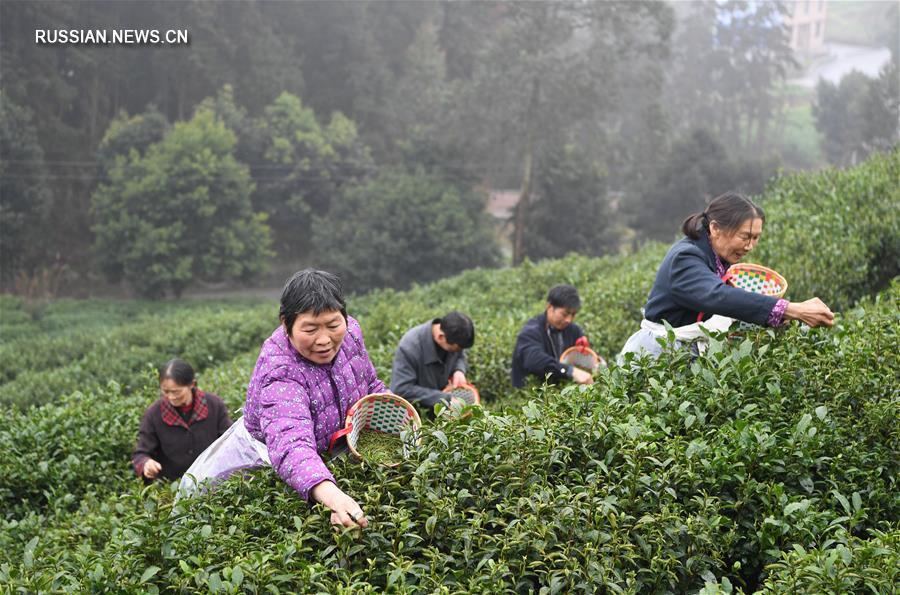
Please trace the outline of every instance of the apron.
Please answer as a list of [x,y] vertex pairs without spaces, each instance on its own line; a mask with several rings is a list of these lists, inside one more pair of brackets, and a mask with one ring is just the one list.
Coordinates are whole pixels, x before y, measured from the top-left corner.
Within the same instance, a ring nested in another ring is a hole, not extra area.
[[[617,363],[621,366],[624,362],[624,356],[628,353],[635,353],[638,357],[643,354],[647,354],[656,359],[662,354],[664,347],[657,339],[668,339],[668,330],[665,325],[644,319],[641,324],[641,329],[632,335],[626,342],[622,350],[617,357]],[[733,322],[733,318],[715,315],[705,322],[697,322],[687,325],[671,329],[675,337],[674,345],[676,348],[688,344],[696,347],[698,355],[704,353],[708,345],[705,330],[710,333],[722,332],[727,331]]]
[[[731,318],[714,314],[708,321],[703,322],[704,312],[699,312],[695,323],[671,329],[675,335],[674,347],[679,348],[688,343],[696,355],[702,355],[708,346],[705,330],[711,333],[727,331],[735,320]],[[657,339],[668,339],[668,329],[662,324],[643,319],[641,325],[641,329],[635,333],[628,339],[617,357],[617,364],[621,366],[624,362],[624,356],[628,353],[634,353],[639,357],[645,353],[656,359],[662,354],[664,348]],[[732,274],[726,270],[720,277],[724,283],[729,283]]]

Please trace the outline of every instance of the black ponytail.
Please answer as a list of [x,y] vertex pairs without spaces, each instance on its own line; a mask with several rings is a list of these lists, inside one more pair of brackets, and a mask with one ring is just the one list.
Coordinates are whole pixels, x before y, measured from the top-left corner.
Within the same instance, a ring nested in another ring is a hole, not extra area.
[[710,222],[715,221],[719,227],[727,232],[739,229],[743,223],[749,219],[759,218],[765,221],[765,214],[762,208],[755,204],[752,200],[741,194],[733,192],[727,192],[712,200],[705,211],[693,214],[686,218],[682,225],[682,232],[688,237],[695,240],[699,238],[702,231],[709,231]]
[[694,240],[699,239],[701,230],[708,230],[708,217],[705,211],[701,213],[695,213],[687,217],[682,224],[681,228],[684,235]]

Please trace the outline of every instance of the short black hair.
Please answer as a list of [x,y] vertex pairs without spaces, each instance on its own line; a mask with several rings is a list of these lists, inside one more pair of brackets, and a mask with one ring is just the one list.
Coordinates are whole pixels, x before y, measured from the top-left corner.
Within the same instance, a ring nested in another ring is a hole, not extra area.
[[440,321],[440,327],[449,343],[456,345],[464,349],[470,348],[474,344],[475,334],[474,324],[470,318],[466,315],[457,311],[453,311],[445,315]]
[[178,386],[187,386],[192,385],[195,379],[195,372],[191,365],[184,361],[178,358],[174,358],[165,363],[159,371],[159,381],[170,379],[175,382]]
[[325,271],[308,268],[297,272],[286,282],[281,295],[279,316],[285,325],[289,333],[298,315],[310,311],[315,315],[328,311],[340,311],[343,316],[347,318],[346,304],[340,279],[335,275]]
[[547,302],[552,306],[558,308],[565,308],[577,311],[581,306],[581,300],[576,288],[573,286],[565,284],[560,284],[551,288],[548,293]]

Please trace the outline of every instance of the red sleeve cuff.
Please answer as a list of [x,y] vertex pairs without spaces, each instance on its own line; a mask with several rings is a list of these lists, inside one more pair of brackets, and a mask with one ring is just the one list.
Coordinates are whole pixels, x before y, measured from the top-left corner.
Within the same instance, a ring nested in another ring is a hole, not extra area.
[[132,461],[133,465],[136,475],[140,477],[143,476],[143,469],[145,462],[150,458],[145,456],[137,458]]

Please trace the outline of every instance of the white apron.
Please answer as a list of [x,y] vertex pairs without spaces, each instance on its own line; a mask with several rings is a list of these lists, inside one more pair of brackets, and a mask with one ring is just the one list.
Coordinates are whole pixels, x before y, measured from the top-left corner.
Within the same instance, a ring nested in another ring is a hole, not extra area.
[[[654,358],[658,358],[663,353],[663,347],[656,339],[668,337],[668,330],[665,325],[644,319],[641,324],[641,328],[629,338],[617,358],[617,364],[623,365],[625,353],[635,353],[638,357],[643,354],[647,354]],[[696,344],[699,354],[703,353],[708,345],[705,330],[710,333],[714,333],[727,331],[733,322],[732,318],[718,315],[714,315],[707,321],[694,323],[672,329],[675,339],[674,346],[679,347],[686,344]]]

